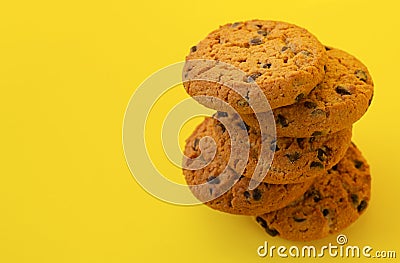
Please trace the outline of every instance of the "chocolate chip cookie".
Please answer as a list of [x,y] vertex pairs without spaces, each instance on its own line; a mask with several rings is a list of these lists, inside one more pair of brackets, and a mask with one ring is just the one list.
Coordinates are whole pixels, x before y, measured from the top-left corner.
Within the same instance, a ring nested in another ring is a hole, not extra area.
[[[216,156],[221,155],[221,159],[226,161],[230,160],[230,167],[237,173],[246,177],[272,184],[290,184],[304,182],[323,174],[343,157],[351,141],[352,129],[348,128],[338,132],[325,136],[319,136],[307,138],[297,138],[283,137],[277,138],[268,134],[262,139],[259,129],[245,124],[237,114],[219,113],[217,115],[220,120],[246,132],[249,137],[240,136],[234,140],[235,146],[241,149],[249,149],[243,154],[235,151],[231,154],[232,143],[231,139],[232,131],[228,130],[219,120],[212,118],[207,118],[201,126],[201,128],[196,129],[191,138],[196,138],[187,142],[196,150],[191,157],[199,157],[199,142],[202,137],[206,136],[210,136],[216,139]],[[261,147],[263,143],[263,149],[268,148],[263,153],[263,158],[260,157]],[[207,159],[211,160],[214,156],[210,153]],[[244,159],[244,154],[248,155],[248,159]],[[240,169],[240,165],[245,168],[244,171]],[[255,169],[258,164],[261,169]],[[211,148],[206,146],[203,148]]]
[[[238,114],[217,112],[217,115],[220,120],[243,129],[247,131],[248,136],[248,140],[235,140],[242,144],[242,148],[249,147],[249,156],[246,168],[242,175],[246,177],[273,184],[289,184],[303,182],[323,174],[340,160],[344,155],[351,142],[352,131],[351,127],[326,136],[318,136],[307,138],[275,137],[271,134],[265,134],[263,139],[261,135],[258,127],[248,125],[240,118]],[[231,145],[229,132],[218,120],[214,119],[209,121],[207,129],[212,130],[224,143],[220,144],[221,152],[226,159],[233,158],[239,158],[238,154],[231,155]],[[262,153],[264,158],[260,158],[261,144],[268,149]],[[257,164],[264,169],[256,170]],[[272,164],[264,162],[272,159]],[[236,170],[236,167],[230,167]]]
[[333,233],[337,233],[351,224],[366,210],[370,197],[371,179],[369,165],[355,145],[353,143],[347,151],[345,156],[338,164],[333,167],[323,176],[318,177],[310,188],[303,196],[303,197],[282,209],[256,217],[256,221],[265,229],[267,233],[273,236],[278,235],[286,239],[298,241],[309,241],[319,239]]
[[[309,180],[302,183],[292,184],[273,184],[263,183],[259,184],[257,188],[249,190],[250,179],[239,174],[233,169],[227,166],[229,157],[225,153],[225,136],[221,136],[220,130],[221,126],[213,118],[207,118],[204,122],[199,125],[191,136],[187,139],[184,153],[188,158],[184,166],[188,168],[183,170],[185,179],[194,195],[202,202],[214,209],[232,214],[247,215],[257,215],[270,212],[284,207],[302,196],[312,184],[313,180]],[[206,138],[207,135],[216,142],[217,148],[215,154],[207,151],[208,147],[207,142],[203,144],[199,142],[200,138]],[[196,169],[196,162],[192,159],[199,157],[208,165],[200,169]]]
[[[304,97],[324,78],[324,66],[327,60],[325,48],[313,35],[306,30],[295,25],[283,22],[273,21],[254,20],[224,25],[212,32],[203,40],[191,48],[190,53],[186,58],[187,62],[198,60],[206,60],[217,61],[231,65],[244,74],[231,74],[217,66],[208,63],[192,65],[183,71],[184,87],[190,96],[210,96],[226,102],[240,113],[249,114],[253,112],[249,105],[257,106],[260,98],[260,93],[256,92],[255,82],[268,101],[272,109],[292,104]],[[224,111],[217,102],[213,99],[199,102],[208,107]],[[233,90],[231,86],[240,87],[243,97]],[[196,72],[196,78],[189,77],[189,71]]]
[[[276,122],[276,130],[278,136],[298,137],[309,137],[318,134],[327,134],[336,132],[350,126],[362,117],[367,110],[371,102],[373,95],[373,81],[366,67],[361,62],[351,55],[343,51],[332,48],[326,48],[328,57],[326,67],[324,80],[313,89],[310,94],[299,99],[297,103],[284,107],[274,109],[274,115]],[[243,119],[250,125],[258,125],[254,115],[242,115]]]

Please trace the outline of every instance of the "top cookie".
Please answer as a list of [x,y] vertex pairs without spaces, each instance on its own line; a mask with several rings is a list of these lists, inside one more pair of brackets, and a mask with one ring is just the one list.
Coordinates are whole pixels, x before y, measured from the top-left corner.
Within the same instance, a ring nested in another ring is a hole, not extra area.
[[[283,22],[271,21],[254,20],[225,25],[214,31],[192,48],[190,54],[186,57],[187,61],[200,59],[217,61],[229,64],[243,72],[244,78],[235,80],[238,82],[249,83],[255,82],[267,98],[272,109],[292,104],[309,93],[324,77],[324,66],[326,62],[326,52],[323,45],[307,30],[294,25]],[[211,75],[215,75],[219,78],[214,78],[208,81],[199,81],[187,79],[187,72],[184,71],[184,86],[189,95],[194,96],[206,95],[220,99],[228,103],[240,113],[248,114],[253,112],[249,106],[257,102],[259,95],[254,90],[254,85],[249,85],[244,91],[245,96],[241,97],[224,83],[224,75],[220,73],[218,68],[213,68],[208,65],[203,67],[204,70],[198,70],[196,77],[203,79]],[[227,110],[215,105],[214,100],[201,101],[205,106],[219,110]],[[214,74],[208,74],[214,70]]]
[[[373,94],[373,81],[365,65],[351,55],[341,50],[326,47],[328,58],[325,77],[323,81],[305,97],[300,99],[298,103],[273,110],[276,121],[276,128],[277,136],[290,137],[309,137],[317,135],[324,135],[336,132],[350,126],[362,117],[367,110],[371,102]],[[253,115],[245,116],[241,117],[250,125],[257,125],[256,120]]]

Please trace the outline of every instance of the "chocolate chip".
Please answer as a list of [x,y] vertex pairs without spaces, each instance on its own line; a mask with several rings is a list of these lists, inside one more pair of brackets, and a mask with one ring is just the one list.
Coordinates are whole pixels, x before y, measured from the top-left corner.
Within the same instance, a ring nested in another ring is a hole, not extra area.
[[323,209],[323,211],[322,212],[324,217],[325,217],[329,214],[329,210],[327,209]]
[[295,217],[293,218],[295,222],[302,222],[306,220],[305,218],[299,218]]
[[257,26],[260,30],[262,27],[262,25],[260,24],[256,24],[256,28]]
[[322,162],[325,161],[328,156],[327,155],[326,151],[324,151],[324,150],[320,148],[320,149],[317,150],[318,154],[317,155],[318,159]]
[[268,224],[267,223],[264,219],[259,216],[257,216],[256,219],[257,222],[262,226],[269,235],[274,236],[278,235],[280,233],[275,229],[273,229],[269,228]]
[[244,99],[237,101],[237,105],[241,107],[245,107],[249,106],[249,103]]
[[249,98],[249,91],[250,93],[249,89],[246,93],[246,95],[244,96],[247,101],[251,98]]
[[315,189],[312,189],[311,191],[306,194],[308,196],[313,198],[314,202],[316,202],[316,203],[320,201],[321,199],[321,195],[319,191]]
[[271,144],[270,146],[270,150],[272,151],[276,151],[275,152],[280,150],[278,146],[275,144]]
[[256,79],[262,75],[263,74],[259,72],[255,72],[257,73],[253,73],[253,74],[249,76],[255,80]]
[[314,161],[310,164],[310,168],[319,168],[323,169],[324,167],[324,166],[321,162],[315,161]]
[[327,51],[331,50],[331,48],[326,46],[325,47],[326,52]]
[[288,127],[288,122],[286,118],[280,114],[278,114],[277,118],[277,122],[283,127]]
[[368,78],[367,73],[362,70],[356,70],[354,74],[355,74],[357,78],[364,82],[366,82]]
[[311,114],[312,115],[314,116],[319,115],[325,115],[326,117],[326,112],[324,110],[320,109],[316,109],[312,111]]
[[257,33],[263,36],[267,36],[268,32],[265,30],[258,30]]
[[262,66],[264,68],[269,68],[267,69],[271,68],[272,64],[271,63],[267,63]]
[[301,53],[305,55],[305,56],[309,56],[312,54],[308,51],[304,50],[299,53]]
[[313,109],[317,107],[317,104],[311,101],[305,101],[304,104],[305,107],[309,109]]
[[250,193],[247,191],[246,191],[243,193],[246,199],[250,198]]
[[373,95],[372,95],[368,102],[368,106],[370,106],[373,98]]
[[226,130],[225,126],[221,123],[219,121],[216,125],[220,127],[222,131],[223,134]]
[[252,45],[259,45],[263,43],[261,39],[256,37],[251,39],[250,38],[249,44]]
[[351,92],[346,88],[342,86],[337,86],[336,89],[335,89],[338,94],[343,95],[351,95]]
[[241,121],[237,123],[237,126],[241,128],[243,130],[249,131],[250,127],[250,126],[245,123],[244,121]]
[[254,83],[254,79],[249,76],[247,76],[245,80],[246,83]]
[[253,83],[254,82],[254,78],[253,80],[250,76],[245,76],[243,79],[244,82],[249,83]]
[[260,200],[262,196],[262,192],[258,189],[257,188],[253,190],[252,196],[255,201],[259,201]]
[[366,200],[362,200],[360,204],[357,206],[357,210],[359,213],[363,211],[367,206],[368,204]]
[[363,162],[358,160],[355,160],[354,162],[355,168],[359,169],[363,166]]
[[257,72],[252,74],[247,78],[247,81],[248,83],[253,82],[259,77],[263,74],[261,73]]
[[298,145],[301,149],[304,149],[304,143],[305,139],[303,138],[296,138],[296,141]]
[[206,179],[207,183],[212,184],[218,184],[220,183],[220,179],[219,178],[214,176],[211,176]]
[[272,184],[269,184],[265,182],[263,182],[264,186],[268,188],[269,190],[271,188]]
[[272,141],[270,145],[270,149],[271,151],[275,151],[275,152],[280,150],[280,149],[276,143],[276,140],[275,140],[273,141]]
[[197,150],[198,148],[198,146],[200,139],[196,138],[193,143],[193,148],[192,146],[193,150]]
[[259,216],[258,217],[257,215],[256,220],[263,228],[267,227],[267,223],[264,219]]
[[301,156],[302,155],[298,152],[295,152],[291,154],[286,154],[285,157],[287,157],[291,163],[293,163],[298,160]]
[[216,116],[217,118],[228,117],[228,113],[226,112],[217,111]]
[[298,102],[305,97],[304,93],[300,93],[295,99],[296,102]]
[[324,70],[326,73],[327,69],[326,65],[324,65],[324,66]]
[[196,52],[197,50],[197,46],[193,46],[190,48],[190,52]]
[[240,23],[242,22],[235,22],[230,26],[232,27],[236,27],[242,24]]
[[336,171],[337,171],[338,167],[337,163],[336,165],[335,165],[330,169]]
[[359,201],[358,195],[354,194],[351,194],[350,199],[351,197],[352,202],[354,205],[358,205]]
[[311,136],[313,137],[318,136],[320,136],[324,134],[320,131],[316,131],[314,132],[313,132]]
[[281,52],[283,52],[287,50],[288,49],[290,48],[286,46],[283,46],[281,50]]
[[331,155],[332,151],[332,149],[327,146],[324,145],[322,148],[325,152],[327,155]]

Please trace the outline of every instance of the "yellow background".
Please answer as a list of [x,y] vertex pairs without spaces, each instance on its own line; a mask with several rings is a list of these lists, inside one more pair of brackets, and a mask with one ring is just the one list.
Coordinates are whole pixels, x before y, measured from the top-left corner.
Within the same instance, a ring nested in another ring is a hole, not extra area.
[[[325,1],[313,0],[291,1],[205,1],[64,1],[2,1],[0,8],[0,113],[1,120],[0,141],[0,262],[257,262],[269,262],[269,258],[258,258],[256,248],[266,240],[275,245],[298,244],[267,236],[250,218],[223,214],[201,206],[188,207],[173,205],[160,201],[146,193],[133,179],[125,162],[121,142],[123,115],[130,97],[144,79],[162,67],[183,60],[189,49],[209,32],[224,23],[256,18],[282,20],[303,26],[316,35],[323,43],[346,50],[361,59],[369,68],[374,78],[376,93],[369,112],[354,126],[354,139],[370,163],[373,177],[373,197],[366,214],[345,231],[351,245],[369,245],[377,249],[397,250],[400,254],[399,202],[400,198],[399,81],[400,43],[398,33],[400,26],[398,1]],[[335,243],[335,235],[312,244],[319,246],[330,242]],[[186,138],[191,130],[186,128],[181,137]],[[322,261],[339,262],[326,256]]]

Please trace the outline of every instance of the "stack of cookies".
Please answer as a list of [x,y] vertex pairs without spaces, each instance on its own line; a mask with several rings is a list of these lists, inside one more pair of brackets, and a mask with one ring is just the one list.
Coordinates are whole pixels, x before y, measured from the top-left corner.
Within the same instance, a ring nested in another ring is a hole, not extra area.
[[[192,48],[186,61],[199,60],[217,61],[231,65],[245,74],[243,96],[226,85],[217,82],[188,79],[184,84],[186,91],[196,99],[202,96],[213,97],[217,100],[197,100],[206,106],[217,110],[215,115],[204,120],[187,140],[185,149],[184,176],[194,195],[209,207],[226,213],[253,216],[268,234],[291,240],[302,241],[315,240],[344,229],[352,223],[365,211],[370,198],[371,178],[368,164],[356,146],[351,141],[353,123],[360,119],[367,110],[373,97],[373,83],[366,67],[353,56],[343,51],[322,45],[308,30],[283,22],[255,20],[221,26]],[[262,136],[265,127],[260,127],[260,115],[252,105],[257,104],[257,96],[253,85],[246,84],[256,84],[268,101],[274,121],[274,133]],[[226,78],[226,72],[209,67],[196,73],[214,75],[220,80]],[[235,152],[237,147],[247,149],[244,165],[242,155]],[[264,167],[262,177],[254,175],[257,166]],[[232,132],[230,127],[237,127],[245,133]],[[269,151],[263,153],[261,145],[268,145]],[[214,101],[222,101],[230,107],[224,107]],[[270,159],[260,155],[271,155],[272,161],[265,162]],[[249,187],[252,181],[257,187]]]

